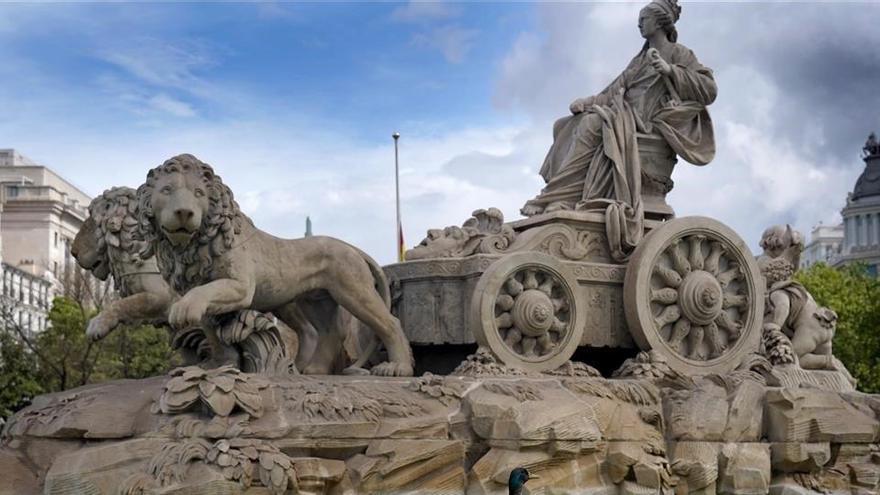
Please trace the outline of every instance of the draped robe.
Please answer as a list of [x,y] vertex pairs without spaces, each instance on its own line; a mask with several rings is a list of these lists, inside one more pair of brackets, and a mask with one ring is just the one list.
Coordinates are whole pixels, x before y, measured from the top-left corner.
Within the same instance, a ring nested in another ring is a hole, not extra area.
[[559,119],[554,126],[554,142],[549,151],[540,172],[547,184],[540,194],[527,204],[545,207],[553,205],[563,209],[604,209],[606,213],[606,229],[614,258],[623,261],[642,236],[641,168],[636,133],[661,135],[676,154],[692,164],[703,165],[713,160],[715,149],[713,126],[706,107],[715,100],[717,89],[711,70],[701,65],[691,50],[680,44],[672,43],[661,52],[661,57],[670,64],[671,74],[665,76],[655,71],[645,49],[635,56],[624,71],[604,90],[595,96],[591,106],[581,113]]

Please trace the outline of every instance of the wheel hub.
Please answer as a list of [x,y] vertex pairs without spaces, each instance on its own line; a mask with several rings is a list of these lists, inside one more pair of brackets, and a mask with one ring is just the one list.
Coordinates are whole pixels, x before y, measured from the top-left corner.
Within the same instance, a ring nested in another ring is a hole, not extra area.
[[554,308],[551,300],[543,291],[532,289],[525,291],[517,297],[511,312],[514,324],[523,334],[532,337],[538,337],[547,333],[553,324],[554,318]]
[[698,270],[690,273],[685,277],[679,289],[679,304],[684,315],[692,322],[698,325],[706,325],[716,319],[722,311],[723,297],[723,289],[715,277],[706,271]]

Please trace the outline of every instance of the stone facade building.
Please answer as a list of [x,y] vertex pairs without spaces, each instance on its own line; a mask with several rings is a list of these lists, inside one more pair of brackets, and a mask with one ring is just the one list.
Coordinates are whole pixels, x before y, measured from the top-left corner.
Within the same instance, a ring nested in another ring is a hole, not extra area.
[[834,225],[824,225],[820,223],[811,230],[810,241],[805,247],[801,257],[801,267],[806,268],[818,262],[823,262],[827,264],[834,264],[839,257],[844,240],[844,229],[842,224]]
[[810,242],[806,245],[802,258],[801,266],[806,267],[817,262],[825,262],[833,266],[840,266],[855,262],[865,263],[872,274],[877,275],[880,264],[880,142],[872,132],[863,148],[863,157],[865,168],[857,180],[853,190],[847,197],[846,204],[841,212],[842,223],[835,226],[817,226],[812,230]]
[[46,316],[52,298],[76,266],[69,250],[73,239],[88,215],[87,207],[92,199],[77,187],[47,167],[39,164],[12,149],[0,149],[0,257],[2,261],[2,299],[6,323],[15,323],[31,332],[42,331],[46,325]]

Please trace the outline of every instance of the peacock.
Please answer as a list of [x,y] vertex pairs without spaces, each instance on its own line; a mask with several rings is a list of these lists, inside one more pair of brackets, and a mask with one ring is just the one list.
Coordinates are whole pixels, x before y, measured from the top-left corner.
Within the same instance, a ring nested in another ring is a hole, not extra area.
[[534,475],[530,475],[529,471],[525,468],[521,467],[517,467],[511,471],[508,483],[508,491],[509,495],[520,495],[522,494],[525,483],[531,479],[538,479],[539,477]]

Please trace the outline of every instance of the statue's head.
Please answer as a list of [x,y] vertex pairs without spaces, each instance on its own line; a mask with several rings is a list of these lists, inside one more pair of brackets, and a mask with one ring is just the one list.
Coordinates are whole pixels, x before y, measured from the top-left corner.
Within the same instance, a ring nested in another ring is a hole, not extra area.
[[665,32],[667,39],[672,42],[677,41],[677,33],[675,25],[680,16],[681,9],[676,0],[654,0],[642,9],[639,16],[639,27],[641,35],[647,39],[659,30]]
[[781,255],[787,250],[791,248],[798,248],[802,247],[803,241],[801,234],[786,223],[771,226],[764,230],[761,237],[760,246],[764,251],[764,254],[771,257],[776,257]]

